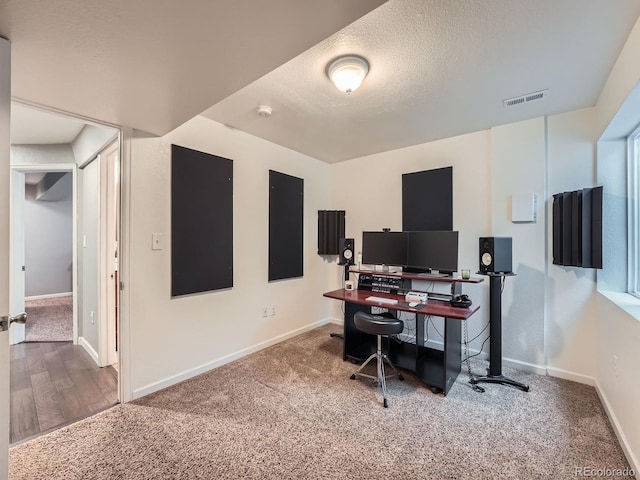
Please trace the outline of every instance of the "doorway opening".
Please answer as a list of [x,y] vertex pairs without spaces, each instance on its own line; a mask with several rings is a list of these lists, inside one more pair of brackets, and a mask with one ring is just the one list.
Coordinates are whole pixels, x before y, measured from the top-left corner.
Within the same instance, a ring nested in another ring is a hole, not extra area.
[[119,201],[120,189],[119,171],[120,133],[117,129],[35,107],[13,102],[11,116],[11,259],[10,310],[27,312],[27,324],[11,326],[10,442],[14,444],[55,429],[94,414],[119,402],[118,310],[117,258],[120,215]]

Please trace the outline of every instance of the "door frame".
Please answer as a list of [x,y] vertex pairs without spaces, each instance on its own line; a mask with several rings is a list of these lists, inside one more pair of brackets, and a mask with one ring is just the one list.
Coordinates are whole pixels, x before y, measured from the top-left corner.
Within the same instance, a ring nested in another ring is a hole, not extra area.
[[[73,344],[77,346],[78,338],[78,262],[77,239],[78,203],[77,174],[77,165],[74,163],[62,163],[58,164],[31,164],[27,165],[11,164],[10,167],[11,172],[16,171],[24,173],[35,172],[68,172],[72,174],[72,291],[73,313]],[[14,256],[13,245],[10,248],[10,259]],[[13,175],[10,180],[13,182]]]
[[[120,287],[117,292],[119,299],[118,330],[119,334],[118,363],[118,401],[123,402],[133,401],[133,393],[131,373],[130,304],[130,295],[128,287],[130,271],[129,253],[131,249],[130,240],[131,167],[132,145],[135,131],[131,128],[118,125],[75,114],[62,110],[17,98],[11,96],[11,102],[39,109],[50,113],[78,119],[86,123],[101,127],[112,128],[117,132],[112,139],[106,142],[96,154],[100,151],[115,138],[119,141],[120,167],[119,211],[118,216],[120,237],[119,254],[119,267]],[[75,167],[81,168],[82,164]]]

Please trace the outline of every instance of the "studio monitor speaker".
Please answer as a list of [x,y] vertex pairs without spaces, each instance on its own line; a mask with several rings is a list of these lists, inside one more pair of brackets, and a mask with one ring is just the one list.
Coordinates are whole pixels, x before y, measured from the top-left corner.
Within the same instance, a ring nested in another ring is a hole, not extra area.
[[481,237],[479,240],[479,270],[481,274],[494,273],[507,273],[512,272],[512,237]]
[[339,254],[340,256],[339,261],[339,265],[345,265],[347,266],[354,265],[354,258],[355,254],[354,249],[354,238],[341,238],[339,242]]

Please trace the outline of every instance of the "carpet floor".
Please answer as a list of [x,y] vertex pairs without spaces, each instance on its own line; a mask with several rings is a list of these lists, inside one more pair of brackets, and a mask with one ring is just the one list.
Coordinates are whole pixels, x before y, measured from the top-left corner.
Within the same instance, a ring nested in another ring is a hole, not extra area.
[[[506,369],[505,374],[532,386],[528,393],[507,386],[486,384],[486,393],[477,393],[468,386],[466,375],[461,374],[447,396],[435,395],[407,372],[404,383],[395,378],[388,381],[390,407],[385,410],[371,380],[349,380],[356,366],[341,359],[342,341],[328,336],[339,328],[330,324],[281,343],[131,403],[119,405],[94,416],[10,449],[10,479],[493,479],[555,479],[576,478],[576,468],[619,469],[629,468],[594,388],[569,381]],[[473,363],[475,373],[484,373],[487,364],[482,361]]]
[[32,300],[25,301],[25,310],[27,314],[27,321],[25,325],[25,341],[32,342],[73,341],[73,314],[72,295],[67,296]]

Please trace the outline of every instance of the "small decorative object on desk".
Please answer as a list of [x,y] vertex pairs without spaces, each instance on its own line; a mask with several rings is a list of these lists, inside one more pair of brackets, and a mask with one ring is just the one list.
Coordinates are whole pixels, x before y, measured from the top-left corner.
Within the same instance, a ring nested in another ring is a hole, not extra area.
[[461,275],[462,279],[470,279],[471,273],[469,269],[464,269],[462,270],[461,271]]
[[344,286],[345,290],[350,291],[354,290],[354,283],[355,282],[351,281],[346,280]]

